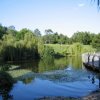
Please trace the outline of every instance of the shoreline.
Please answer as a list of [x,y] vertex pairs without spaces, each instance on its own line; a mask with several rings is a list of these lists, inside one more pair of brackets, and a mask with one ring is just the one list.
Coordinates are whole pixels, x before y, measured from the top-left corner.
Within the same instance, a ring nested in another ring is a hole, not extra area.
[[78,98],[70,97],[58,96],[54,97],[46,97],[35,99],[33,100],[84,100],[82,98]]
[[80,97],[75,97],[77,98],[73,97],[68,97],[60,96],[50,97],[46,97],[35,99],[36,100],[100,100],[100,91],[96,91],[96,92],[90,94],[86,96]]

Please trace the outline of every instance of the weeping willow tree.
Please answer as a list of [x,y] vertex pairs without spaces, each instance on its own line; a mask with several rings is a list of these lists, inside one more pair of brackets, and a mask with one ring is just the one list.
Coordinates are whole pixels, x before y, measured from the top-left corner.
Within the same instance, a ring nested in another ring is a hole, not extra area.
[[2,40],[0,40],[0,56],[2,60],[7,61],[25,60],[30,59],[39,58],[38,49],[38,40],[36,36],[29,30],[25,29],[23,29],[21,33],[20,31],[20,35],[19,33],[14,36],[15,35],[8,33],[10,34],[7,34],[3,35]]

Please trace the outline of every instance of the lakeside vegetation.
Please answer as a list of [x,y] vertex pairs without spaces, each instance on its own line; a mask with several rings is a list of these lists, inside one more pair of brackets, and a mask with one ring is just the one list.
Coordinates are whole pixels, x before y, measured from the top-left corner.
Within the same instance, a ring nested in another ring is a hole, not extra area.
[[86,52],[96,52],[96,49],[94,48],[90,45],[85,45],[78,43],[74,43],[69,45],[63,44],[45,44],[45,45],[50,47],[54,49],[55,54],[59,55],[68,56],[74,56],[79,55]]
[[10,92],[12,88],[14,83],[17,82],[12,78],[11,74],[10,76],[7,72],[0,71],[0,95],[2,95],[2,99],[4,100],[8,100],[12,98],[12,96],[8,93]]
[[[41,33],[39,29],[35,29],[34,31],[30,30],[31,29],[24,28],[20,30],[16,30],[14,26],[10,26],[8,27],[1,24],[0,25],[0,99],[5,100],[11,100],[15,99],[17,100],[30,98],[34,99],[36,95],[39,99],[40,100],[73,100],[90,99],[94,97],[99,99],[100,97],[100,75],[94,75],[94,73],[87,72],[89,71],[84,71],[82,64],[81,54],[87,52],[100,52],[100,33],[97,34],[85,31],[83,32],[78,31],[74,33],[71,37],[66,36],[68,35],[63,35],[63,33],[53,32],[52,29],[47,29],[44,31],[44,35],[41,35]],[[25,19],[25,16],[23,12],[26,12],[25,13],[27,18],[25,21],[23,20],[23,25],[27,25],[24,22],[28,22],[26,21],[30,19],[34,19],[34,17],[28,13],[36,14],[35,18],[35,19],[40,18],[38,16],[42,17],[41,18],[43,23],[45,23],[43,19],[47,20],[45,18],[49,19],[49,17],[45,16],[46,13],[46,15],[50,13],[53,16],[50,16],[50,20],[50,21],[54,22],[56,21],[51,18],[55,17],[56,18],[52,11],[48,11],[48,4],[52,5],[49,1],[45,6],[39,5],[37,6],[36,2],[31,7],[31,5],[27,3],[30,7],[26,6],[29,10],[27,8],[27,11],[23,11],[23,9],[25,10],[25,8],[21,2],[18,4],[18,8],[16,8],[17,6],[17,1],[14,6],[14,4],[9,2],[10,3],[3,3],[9,5],[13,5],[11,9],[9,10],[1,1],[2,8],[4,8],[1,13],[5,12],[5,14],[10,14],[11,16],[1,14],[8,17],[3,18],[4,20],[9,19],[8,23],[12,21],[10,19],[17,18],[13,16],[21,15],[19,16]],[[41,16],[40,15],[41,14],[37,9],[42,7],[43,8],[45,7],[43,6],[47,7],[45,11],[40,10],[45,17]],[[57,7],[58,3],[57,1],[56,6],[53,2],[55,9],[56,7],[55,11],[59,10],[59,12],[63,9],[60,5],[60,11]],[[78,8],[82,8],[82,7],[87,4],[80,2],[79,1]],[[100,8],[100,0],[90,0],[97,3],[98,8]],[[66,15],[65,12],[64,15],[68,19],[69,14]],[[19,7],[20,11],[21,10],[21,14],[17,11]],[[60,13],[56,16],[59,16],[59,14],[63,16],[63,13]],[[77,14],[81,20],[82,17],[83,16],[79,16],[77,12]],[[49,6],[51,7],[50,9],[52,10],[54,6]],[[84,97],[80,97],[83,96],[88,95],[89,94],[91,95]],[[72,14],[71,17],[74,18],[74,14]],[[76,19],[76,27],[78,22]],[[69,22],[63,19],[62,23],[64,21]],[[15,15],[16,12],[20,14]],[[35,13],[34,10],[33,6],[35,7]],[[75,25],[75,21],[70,21],[73,22]],[[86,6],[84,8],[88,10]],[[82,12],[84,16],[84,11],[82,11]],[[92,25],[96,28],[97,26]],[[37,17],[37,12],[39,14]],[[65,7],[64,7],[65,10],[67,8]],[[64,96],[68,96],[69,97],[64,97]],[[32,8],[33,13],[31,11]],[[28,16],[32,17],[28,18]],[[82,24],[80,20],[79,22]],[[88,24],[85,26],[89,26]],[[26,5],[25,2],[23,3]],[[95,15],[94,18],[96,19]],[[12,9],[15,8],[17,9]],[[88,12],[87,15],[88,17]],[[21,8],[20,7],[21,4]],[[2,21],[2,17],[1,20]]]
[[0,60],[5,61],[11,61],[28,60],[44,58],[47,58],[47,56],[51,57],[68,56],[77,55],[86,52],[92,52],[99,51],[100,49],[100,33],[96,34],[88,32],[77,32],[71,37],[70,38],[62,34],[57,33],[54,32],[50,29],[45,30],[45,35],[42,36],[40,31],[38,30],[40,29],[35,29],[34,31],[24,28],[19,31],[15,30],[15,27],[13,26],[7,27],[0,25]]

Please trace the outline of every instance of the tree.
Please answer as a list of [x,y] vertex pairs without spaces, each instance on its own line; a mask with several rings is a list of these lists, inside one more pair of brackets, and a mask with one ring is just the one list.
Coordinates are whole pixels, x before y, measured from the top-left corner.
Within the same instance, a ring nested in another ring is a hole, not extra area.
[[89,32],[85,32],[83,35],[82,43],[85,45],[90,45],[91,41],[90,33]]
[[72,38],[72,42],[79,42],[85,45],[90,45],[91,41],[92,43],[92,39],[90,33],[91,32],[78,32],[74,33],[74,35],[70,38]]
[[6,32],[8,33],[6,34],[11,34],[15,36],[17,33],[17,31],[16,31],[14,26],[10,26],[8,27]]
[[12,76],[9,76],[11,75],[6,72],[2,71],[0,71],[0,95],[1,95],[3,100],[7,100],[12,99],[13,95],[12,97],[9,93],[10,92],[12,88],[14,83],[15,83],[15,81]]
[[34,32],[35,35],[37,36],[41,36],[41,31],[40,33],[39,29],[35,29]]
[[96,35],[92,41],[92,46],[98,50],[99,52],[100,50],[100,33]]
[[54,32],[50,29],[46,29],[45,31],[46,35],[52,34]]
[[82,51],[83,45],[79,43],[75,43],[71,45],[70,45],[68,49],[67,53],[70,53],[72,55],[77,55],[82,53]]
[[38,38],[38,52],[40,57],[44,56],[43,55],[44,49],[44,44],[42,38]]
[[47,57],[53,57],[55,53],[53,48],[48,46],[45,46],[43,54],[43,58],[45,59],[46,58],[47,60]]
[[15,26],[12,25],[8,27],[8,29],[13,30],[15,30]]
[[68,37],[63,35],[64,34],[60,34],[59,36],[58,43],[63,44],[69,43],[68,42]]
[[0,40],[2,38],[4,34],[7,34],[7,27],[5,27],[1,25],[0,26]]
[[17,39],[23,39],[25,34],[28,33],[32,33],[34,35],[32,31],[26,28],[24,28],[20,30],[16,36],[17,36]]
[[[27,29],[23,29],[19,32],[15,30],[9,29],[7,27],[7,34],[3,34],[2,37],[2,39],[0,41],[0,58],[1,56],[2,60],[7,61],[14,61],[18,60],[16,61],[23,60],[38,58],[39,57],[38,48],[38,39],[36,39],[40,37],[36,37],[31,30]],[[11,34],[14,32],[17,32],[16,35]],[[2,31],[4,27],[2,25],[1,29]]]
[[47,29],[46,31],[45,29],[45,36],[44,37],[45,43],[51,43],[53,31],[51,29]]
[[4,60],[6,60],[13,61],[14,59],[14,53],[15,55],[14,50],[15,37],[11,34],[8,34],[3,36],[2,47],[3,48],[2,51],[2,55]]

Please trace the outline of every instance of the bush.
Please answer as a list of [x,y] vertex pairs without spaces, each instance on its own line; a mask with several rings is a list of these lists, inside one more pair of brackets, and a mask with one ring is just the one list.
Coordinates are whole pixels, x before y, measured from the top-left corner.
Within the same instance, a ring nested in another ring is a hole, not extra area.
[[4,92],[4,91],[8,92],[12,87],[14,82],[14,80],[8,73],[1,71],[0,72],[0,93]]
[[2,71],[0,71],[0,93],[2,96],[3,100],[9,100],[10,98],[10,100],[14,97],[13,96],[9,94],[9,93],[13,86],[14,81],[15,82],[13,78],[7,73]]
[[54,53],[54,49],[48,46],[45,46],[43,53],[43,58],[52,57],[54,57],[55,51]]

